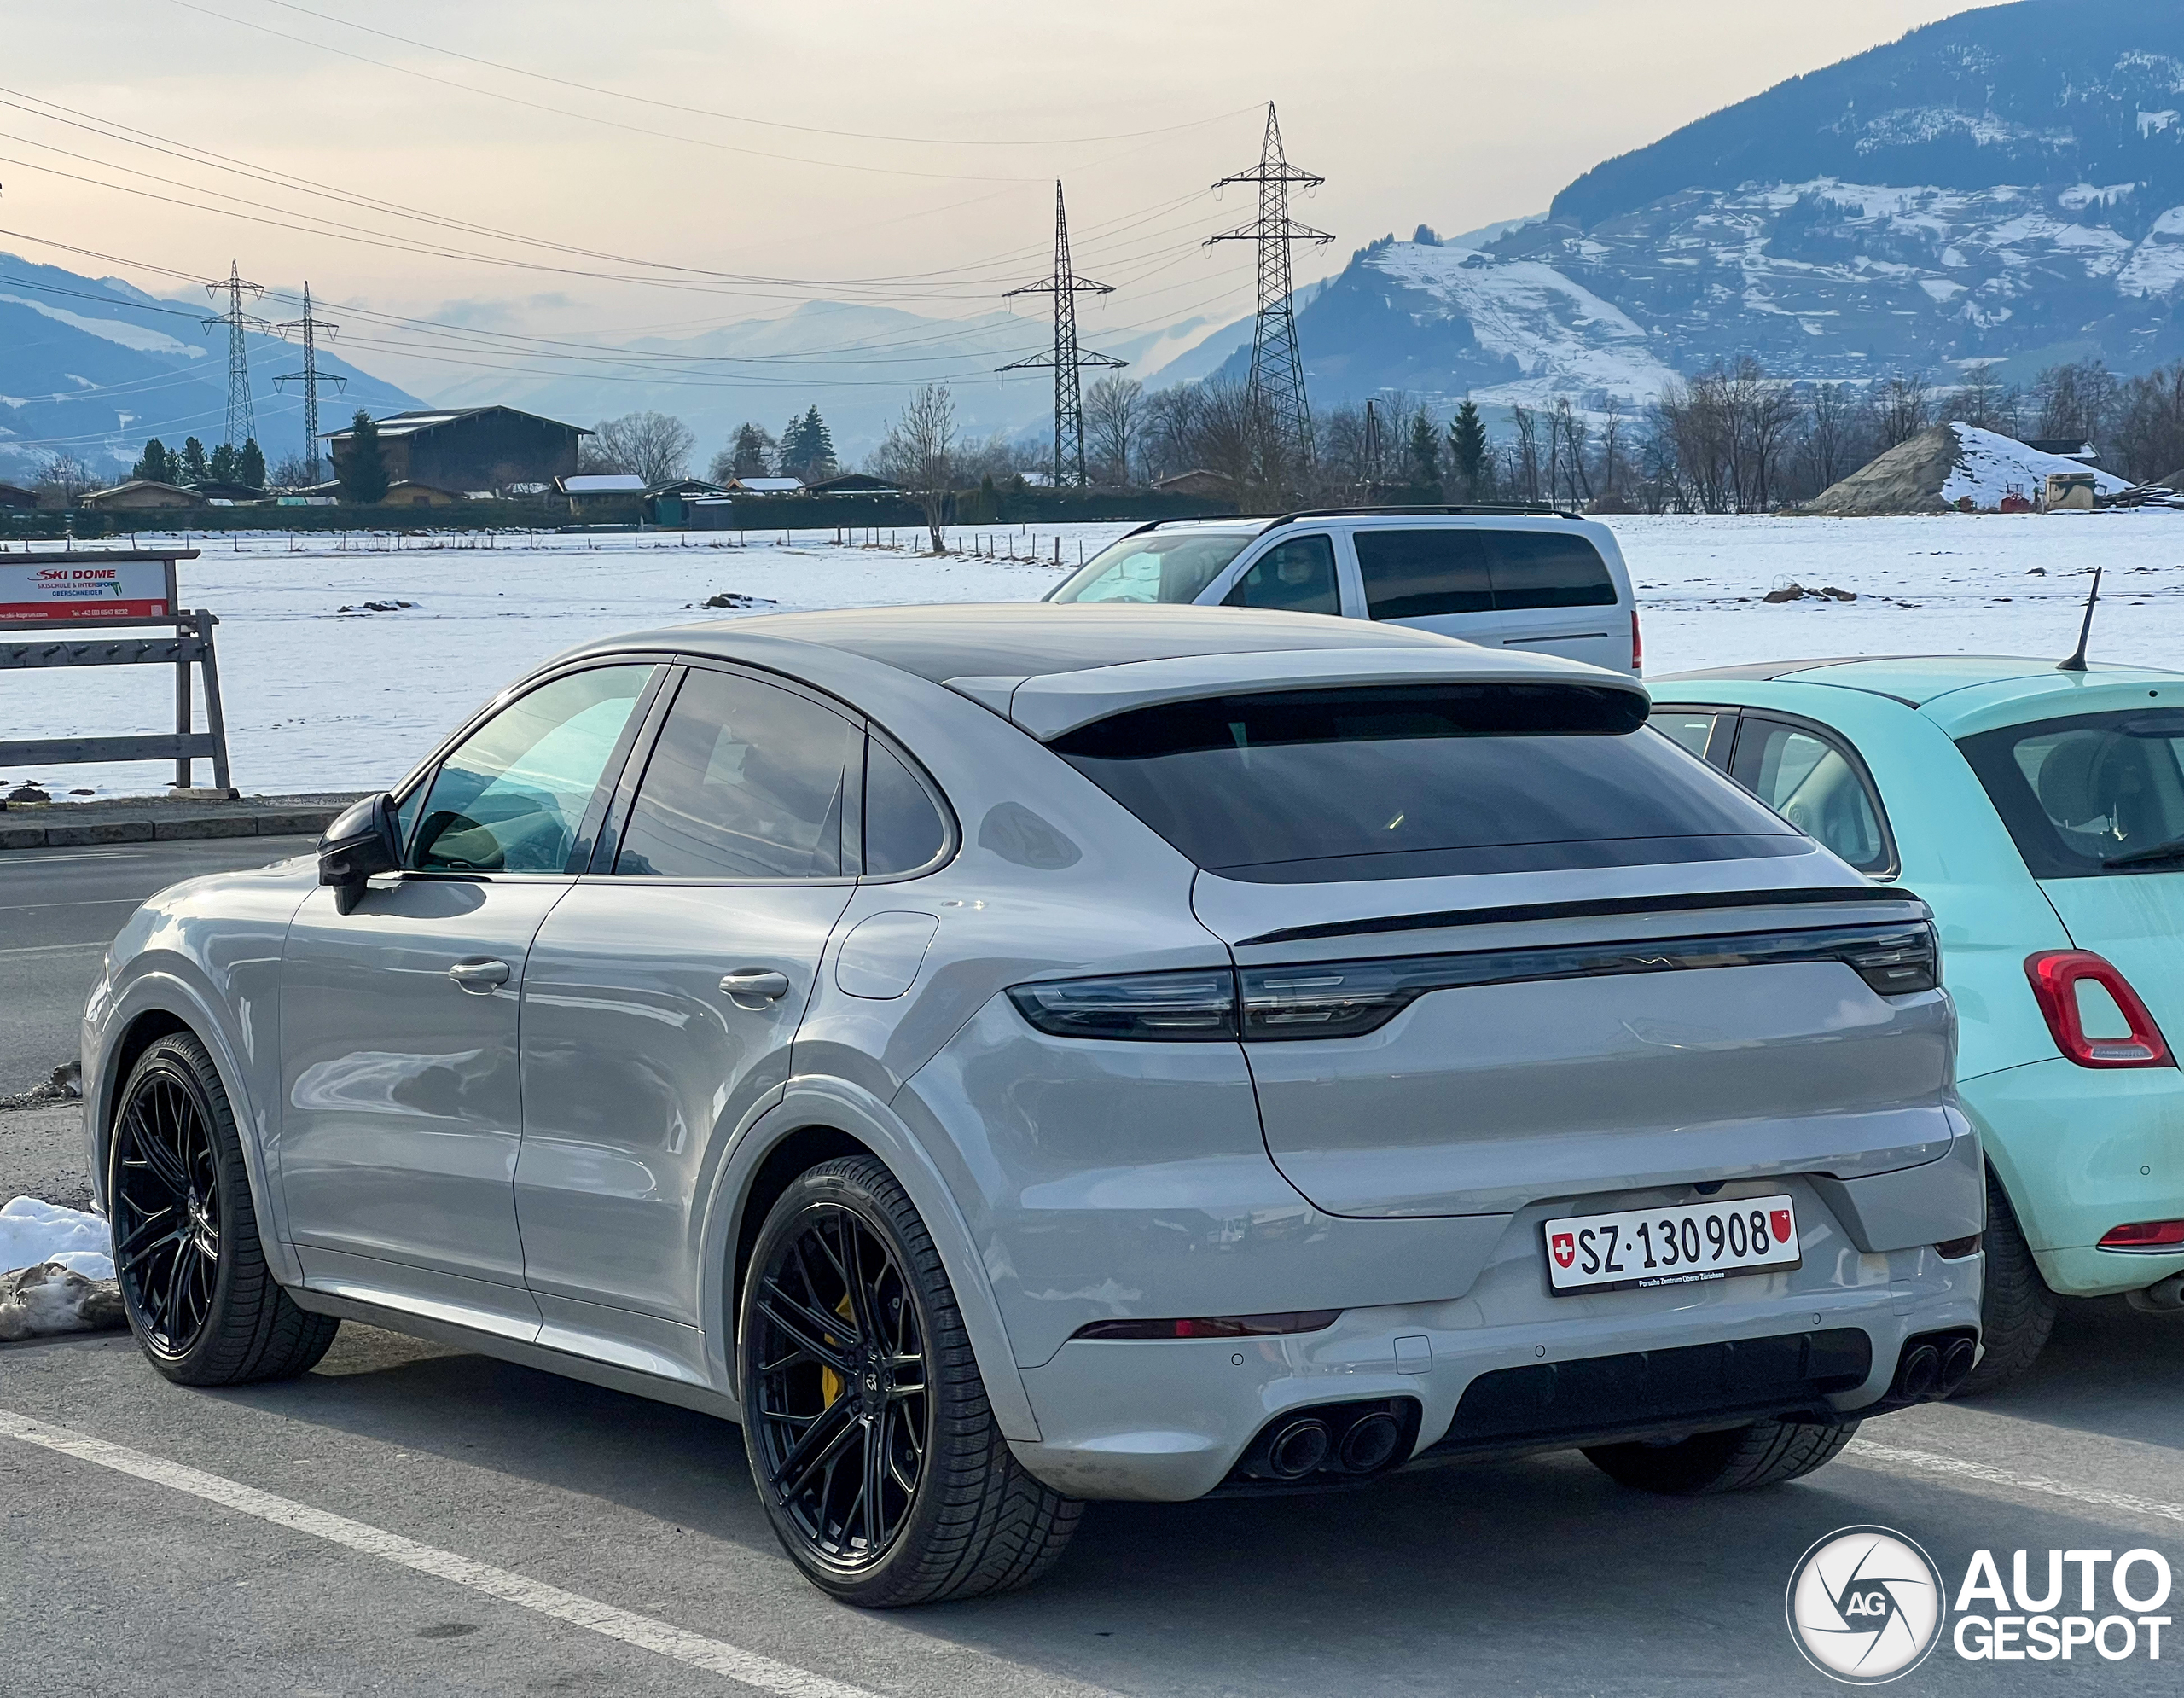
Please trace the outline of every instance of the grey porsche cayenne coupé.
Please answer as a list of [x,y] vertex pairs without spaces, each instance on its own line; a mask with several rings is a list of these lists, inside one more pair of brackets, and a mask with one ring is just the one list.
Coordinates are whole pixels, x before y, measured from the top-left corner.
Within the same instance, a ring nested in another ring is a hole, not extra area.
[[1087,1497],[1174,1500],[1362,1482],[1394,1468],[1572,1446],[1629,1486],[1677,1494],[1769,1485],[1820,1467],[1868,1416],[1946,1391],[1975,1360],[1984,1190],[1976,1138],[1951,1099],[1952,1018],[1924,904],[1862,878],[1646,724],[1647,693],[1629,675],[1356,620],[1198,607],[1023,605],[764,616],[592,643],[511,686],[394,791],[352,808],[310,858],[181,884],[147,903],[116,939],[84,1024],[87,1125],[132,1327],[159,1372],[200,1386],[301,1373],[352,1317],[738,1421],[765,1509],[793,1561],[836,1596],[874,1606],[973,1596],[1028,1582],[1058,1556]]

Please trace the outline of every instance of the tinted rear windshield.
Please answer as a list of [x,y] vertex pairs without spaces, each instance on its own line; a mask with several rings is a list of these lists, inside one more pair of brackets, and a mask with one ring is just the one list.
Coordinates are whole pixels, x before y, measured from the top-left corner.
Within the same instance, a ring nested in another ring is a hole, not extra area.
[[2157,709],[2073,716],[2004,728],[1965,738],[1960,744],[2035,877],[2048,879],[2184,870],[2184,710]]
[[1437,528],[1358,530],[1352,535],[1371,618],[1391,619],[1499,610],[1615,604],[1618,596],[1605,561],[1590,541],[1580,534],[1559,531],[1447,526]]
[[1291,691],[1228,696],[1138,709],[1076,730],[1049,746],[1198,865],[1227,877],[1256,882],[1303,883],[1687,862],[1805,853],[1810,844],[1731,782],[1645,725],[1645,700],[1628,690],[1570,685],[1439,684]]

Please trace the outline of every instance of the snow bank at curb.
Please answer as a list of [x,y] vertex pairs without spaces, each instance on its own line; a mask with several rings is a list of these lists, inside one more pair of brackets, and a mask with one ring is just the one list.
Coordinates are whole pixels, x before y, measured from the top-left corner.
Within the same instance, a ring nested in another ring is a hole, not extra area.
[[0,1271],[20,1270],[52,1261],[95,1281],[113,1279],[109,1223],[103,1217],[25,1196],[16,1196],[0,1207]]

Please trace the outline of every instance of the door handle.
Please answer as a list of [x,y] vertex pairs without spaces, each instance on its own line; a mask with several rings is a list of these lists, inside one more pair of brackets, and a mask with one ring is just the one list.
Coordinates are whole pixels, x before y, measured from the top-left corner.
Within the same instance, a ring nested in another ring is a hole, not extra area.
[[460,962],[448,968],[448,977],[463,991],[478,995],[490,995],[495,988],[506,984],[511,974],[507,962],[496,959]]
[[786,975],[775,970],[755,968],[739,969],[727,974],[721,979],[718,989],[737,1006],[752,1011],[761,1010],[765,1005],[787,994],[791,985]]

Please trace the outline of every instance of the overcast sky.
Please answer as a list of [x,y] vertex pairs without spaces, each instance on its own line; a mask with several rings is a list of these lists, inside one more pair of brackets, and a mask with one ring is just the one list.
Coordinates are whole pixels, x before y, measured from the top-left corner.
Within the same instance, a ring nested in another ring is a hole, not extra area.
[[[677,334],[822,297],[886,301],[950,316],[995,309],[1000,290],[1045,268],[1055,177],[1066,177],[1079,272],[1118,286],[1084,317],[1086,334],[1249,309],[1250,252],[1201,238],[1252,215],[1249,194],[1205,186],[1257,158],[1266,100],[1277,101],[1292,160],[1327,180],[1294,212],[1337,240],[1299,254],[1299,279],[1335,270],[1363,241],[1426,222],[1448,233],[1540,210],[1572,176],[1715,109],[1963,8],[1933,0],[1373,0],[1345,7],[1295,0],[1107,0],[1070,6],[856,0],[626,0],[618,6],[562,0],[386,0],[336,13],[328,0],[0,0],[0,247],[169,294],[240,259],[245,276],[284,287],[308,278],[321,299],[489,328],[616,337],[659,326]],[[174,157],[175,142],[228,156],[229,166]],[[238,167],[304,180],[292,186],[251,180]],[[69,125],[136,130],[134,142]]]

